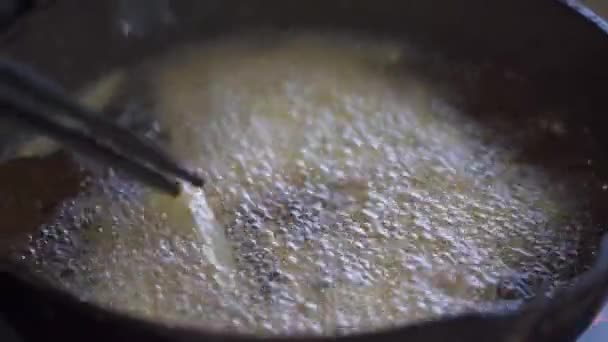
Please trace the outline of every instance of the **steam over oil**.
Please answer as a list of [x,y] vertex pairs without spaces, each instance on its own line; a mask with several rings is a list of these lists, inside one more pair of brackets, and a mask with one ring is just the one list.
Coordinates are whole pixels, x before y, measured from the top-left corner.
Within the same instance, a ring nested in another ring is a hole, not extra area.
[[[178,200],[155,193],[112,173],[90,179],[87,190],[65,202],[40,234],[34,234],[22,259],[83,298],[150,317],[261,334],[307,332],[327,335],[369,330],[488,305],[496,301],[504,280],[513,278],[529,285],[535,282],[528,274],[555,274],[556,269],[569,267],[582,217],[575,216],[562,188],[534,167],[517,161],[514,150],[500,133],[469,116],[458,94],[425,76],[417,66],[446,71],[458,68],[401,44],[326,34],[277,34],[264,37],[237,37],[177,48],[130,69],[118,70],[86,89],[84,102],[111,109],[126,123],[152,134],[180,159],[204,173],[207,183],[204,191],[187,188]],[[547,123],[533,134],[560,134],[560,124]],[[560,280],[547,275],[542,284],[554,285]],[[459,72],[475,76],[474,67]]]

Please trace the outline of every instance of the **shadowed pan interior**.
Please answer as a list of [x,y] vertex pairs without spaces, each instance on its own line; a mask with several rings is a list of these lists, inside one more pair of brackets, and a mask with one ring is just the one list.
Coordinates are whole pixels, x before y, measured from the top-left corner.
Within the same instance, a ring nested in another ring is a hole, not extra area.
[[[208,184],[203,192],[187,189],[175,200],[139,187],[111,172],[88,174],[64,154],[2,165],[7,199],[3,216],[22,211],[6,229],[16,258],[47,275],[58,285],[97,303],[151,317],[261,334],[304,332],[319,334],[340,334],[373,329],[461,311],[506,305],[534,292],[562,285],[583,270],[596,245],[591,243],[604,222],[597,204],[607,190],[600,155],[602,145],[589,122],[574,121],[592,110],[575,94],[570,98],[557,97],[537,80],[497,62],[479,63],[452,60],[440,51],[406,41],[342,31],[301,31],[286,33],[271,30],[258,34],[232,34],[209,40],[193,40],[128,67],[112,68],[78,92],[86,103],[107,109],[126,123],[155,136],[183,161],[202,169]],[[47,177],[63,184],[24,182],[26,173],[37,178]],[[35,151],[46,142],[40,140],[23,148]],[[40,189],[62,190],[48,197]],[[14,232],[33,233],[29,239]]]

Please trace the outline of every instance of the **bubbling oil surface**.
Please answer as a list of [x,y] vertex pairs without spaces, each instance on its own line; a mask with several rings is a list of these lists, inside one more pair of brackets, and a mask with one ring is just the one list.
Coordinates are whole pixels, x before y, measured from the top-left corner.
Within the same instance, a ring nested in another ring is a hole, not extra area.
[[178,48],[129,70],[120,70],[91,87],[88,95],[121,105],[125,112],[153,114],[172,154],[203,171],[207,182],[204,192],[186,188],[184,194],[176,200],[142,189],[113,174],[95,182],[93,189],[66,204],[23,257],[64,286],[87,299],[154,318],[262,334],[305,332],[329,334],[368,330],[477,307],[495,300],[496,287],[500,277],[526,269],[542,268],[550,253],[565,254],[572,246],[563,212],[568,212],[560,190],[536,168],[516,163],[511,149],[503,145],[500,135],[477,123],[433,84],[405,66],[397,73],[391,68],[425,56],[403,44],[320,34],[278,35],[260,44],[246,36]]

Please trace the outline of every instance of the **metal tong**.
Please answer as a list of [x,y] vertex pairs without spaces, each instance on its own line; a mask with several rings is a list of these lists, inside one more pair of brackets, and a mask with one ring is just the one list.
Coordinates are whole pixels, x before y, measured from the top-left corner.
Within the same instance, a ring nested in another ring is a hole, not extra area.
[[133,178],[174,196],[180,193],[179,179],[201,188],[204,183],[203,179],[193,172],[188,170],[159,147],[150,139],[136,134],[112,122],[103,119],[104,115],[96,112],[75,100],[58,84],[38,75],[30,68],[10,60],[2,59],[0,63],[0,119],[7,119],[21,127],[33,130],[54,140],[73,151],[126,172]]

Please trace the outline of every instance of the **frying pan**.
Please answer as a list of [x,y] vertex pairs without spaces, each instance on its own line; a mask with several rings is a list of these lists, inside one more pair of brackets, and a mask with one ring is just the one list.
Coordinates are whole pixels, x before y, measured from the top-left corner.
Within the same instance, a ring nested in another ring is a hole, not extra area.
[[[608,288],[608,251],[602,248],[596,253],[608,219],[608,203],[603,185],[608,179],[607,156],[608,135],[603,132],[608,126],[605,105],[608,76],[608,38],[597,18],[575,3],[550,0],[465,0],[455,1],[433,0],[313,0],[301,1],[267,0],[175,0],[171,3],[171,16],[157,16],[150,8],[167,5],[161,1],[132,3],[133,7],[124,8],[119,1],[56,0],[50,6],[17,20],[11,34],[2,38],[0,53],[28,64],[73,90],[115,68],[137,62],[147,55],[170,48],[175,42],[209,38],[234,31],[273,28],[345,29],[401,38],[459,61],[478,64],[490,62],[500,70],[513,71],[527,76],[526,91],[521,91],[519,83],[499,82],[489,75],[486,86],[470,90],[470,113],[482,123],[489,124],[495,108],[522,109],[513,114],[512,122],[525,122],[535,114],[524,109],[536,103],[550,103],[568,110],[555,114],[569,126],[568,139],[543,139],[530,146],[513,143],[525,160],[543,169],[549,177],[559,177],[578,184],[572,194],[585,200],[590,219],[576,249],[580,265],[596,264],[590,270],[576,269],[572,271],[573,285],[548,298],[541,296],[519,309],[457,315],[381,331],[334,338],[299,336],[273,337],[272,340],[309,340],[340,339],[356,341],[379,340],[426,341],[574,341],[589,325],[604,301]],[[257,337],[151,321],[81,301],[73,295],[53,286],[18,263],[3,260],[0,278],[0,310],[5,326],[25,342],[53,338],[66,341],[216,341],[250,341]],[[60,153],[42,160],[19,161],[3,174],[3,194],[20,190],[16,180],[26,169],[34,178],[44,175],[49,182],[40,186],[68,198],[76,190],[69,187],[79,176],[65,154]],[[130,15],[136,24],[130,34],[121,31],[121,21]],[[41,215],[33,211],[21,215],[32,219],[34,226]],[[3,131],[4,140],[11,132]]]

